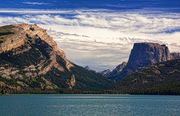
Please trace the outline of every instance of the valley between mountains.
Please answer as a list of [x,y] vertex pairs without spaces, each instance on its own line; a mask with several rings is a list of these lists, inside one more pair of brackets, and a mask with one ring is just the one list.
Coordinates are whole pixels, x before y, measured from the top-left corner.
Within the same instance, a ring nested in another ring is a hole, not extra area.
[[0,27],[0,90],[1,94],[12,93],[109,93],[132,94],[163,94],[180,95],[180,53],[171,53],[166,45],[161,45],[157,43],[135,43],[131,51],[128,61],[118,65],[113,71],[107,70],[101,72],[97,72],[77,65],[67,59],[65,54],[63,50],[59,48],[53,38],[49,36],[45,30],[35,24],[18,24],[14,25],[8,25]]

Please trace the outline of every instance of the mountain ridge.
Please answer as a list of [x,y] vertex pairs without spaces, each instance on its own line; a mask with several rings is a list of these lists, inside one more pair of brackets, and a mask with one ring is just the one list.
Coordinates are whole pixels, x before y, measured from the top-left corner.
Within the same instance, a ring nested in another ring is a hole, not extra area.
[[[180,57],[179,53],[170,53],[168,47],[165,45],[161,45],[157,43],[135,43],[133,48],[128,63],[124,62],[116,67],[113,71],[107,70],[100,74],[88,68],[90,67],[82,67],[75,64],[68,60],[63,50],[59,48],[53,38],[48,35],[46,31],[35,24],[31,25],[27,24],[18,24],[16,25],[11,25],[0,27],[0,89],[1,93],[118,93],[141,94],[180,94],[178,89],[179,85],[179,77]],[[168,89],[168,87],[172,87],[172,89]],[[173,81],[176,85],[174,87]],[[154,86],[157,84],[159,86]],[[167,89],[168,91],[164,90]]]
[[0,88],[10,93],[19,92],[23,92],[34,91],[36,90],[40,92],[45,91],[54,91],[62,89],[73,90],[80,89],[85,90],[107,88],[110,82],[99,74],[93,71],[90,71],[71,62],[67,59],[63,50],[59,49],[55,41],[48,35],[46,31],[35,24],[31,25],[27,24],[19,24],[15,25],[11,25],[0,27],[0,62]]

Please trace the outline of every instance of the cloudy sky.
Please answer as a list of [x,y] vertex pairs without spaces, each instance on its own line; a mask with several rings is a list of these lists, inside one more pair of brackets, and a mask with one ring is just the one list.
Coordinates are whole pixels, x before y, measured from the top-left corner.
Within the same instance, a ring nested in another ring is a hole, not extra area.
[[[180,11],[177,6],[179,2],[175,0],[175,3],[169,3],[169,6],[162,1],[164,0],[158,0],[160,5],[155,4],[154,0],[149,0],[148,2],[143,2],[148,0],[137,0],[143,3],[136,2],[132,3],[131,0],[125,0],[113,2],[110,3],[106,0],[98,6],[96,5],[96,1],[88,1],[88,3],[76,3],[75,0],[69,0],[73,2],[68,2],[65,0],[60,1],[62,2],[45,0],[40,2],[40,0],[36,1],[21,0],[17,2],[17,0],[6,1],[5,2],[0,5],[0,25],[14,24],[21,23],[28,23],[32,24],[35,23],[44,28],[48,30],[48,32],[57,42],[60,48],[61,48],[65,51],[67,58],[77,64],[84,66],[88,66],[92,69],[99,71],[109,68],[110,69],[114,68],[117,65],[126,60],[127,62],[130,51],[132,47],[134,42],[157,42],[163,44],[167,44],[172,52],[178,52],[180,49]],[[151,5],[152,6],[148,6],[150,1]],[[141,7],[137,5],[142,4]],[[135,8],[132,6],[136,6]]]

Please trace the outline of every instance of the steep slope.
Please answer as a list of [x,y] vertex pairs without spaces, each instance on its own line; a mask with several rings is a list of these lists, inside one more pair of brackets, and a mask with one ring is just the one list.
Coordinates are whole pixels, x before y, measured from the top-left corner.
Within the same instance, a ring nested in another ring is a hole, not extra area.
[[74,64],[67,60],[63,51],[59,49],[55,41],[49,36],[45,30],[35,25],[21,24],[16,25],[11,25],[0,27],[0,89],[9,92],[21,92],[36,91],[34,90],[41,91],[53,91],[61,89],[75,89],[88,90],[92,89],[99,88],[99,89],[108,87],[109,81],[104,78],[99,74],[95,73],[94,71],[90,71],[83,68]]
[[166,45],[162,45],[155,43],[135,43],[130,55],[127,66],[128,69],[135,70],[139,68],[140,67],[142,67],[157,63],[170,60],[170,53],[168,47]]
[[108,78],[113,79],[113,77],[115,77],[119,75],[126,66],[128,64],[125,62],[123,62],[117,66],[116,65],[116,69],[115,67],[112,71],[108,69],[101,72],[102,75]]
[[106,69],[106,70],[99,72],[99,73],[105,77],[109,77],[111,73],[111,70],[110,69]]
[[150,66],[153,64],[154,64],[166,61],[177,59],[179,59],[179,53],[171,53],[166,45],[161,45],[157,43],[135,43],[132,50],[131,51],[127,65],[125,66],[121,72],[115,75],[113,75],[109,78],[114,79],[122,79],[126,77],[128,75],[142,68]]
[[115,88],[120,92],[122,93],[141,94],[180,94],[180,60],[178,59],[179,60],[174,60],[163,62],[153,65],[150,66],[150,67],[142,69],[127,76],[124,80],[120,81],[117,83]]

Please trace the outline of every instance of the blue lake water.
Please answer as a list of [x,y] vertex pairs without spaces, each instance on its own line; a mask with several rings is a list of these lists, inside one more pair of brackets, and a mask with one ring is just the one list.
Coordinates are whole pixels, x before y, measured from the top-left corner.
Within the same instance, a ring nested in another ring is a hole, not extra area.
[[11,95],[7,96],[0,96],[0,116],[179,116],[180,112],[180,96],[153,96],[133,95]]

